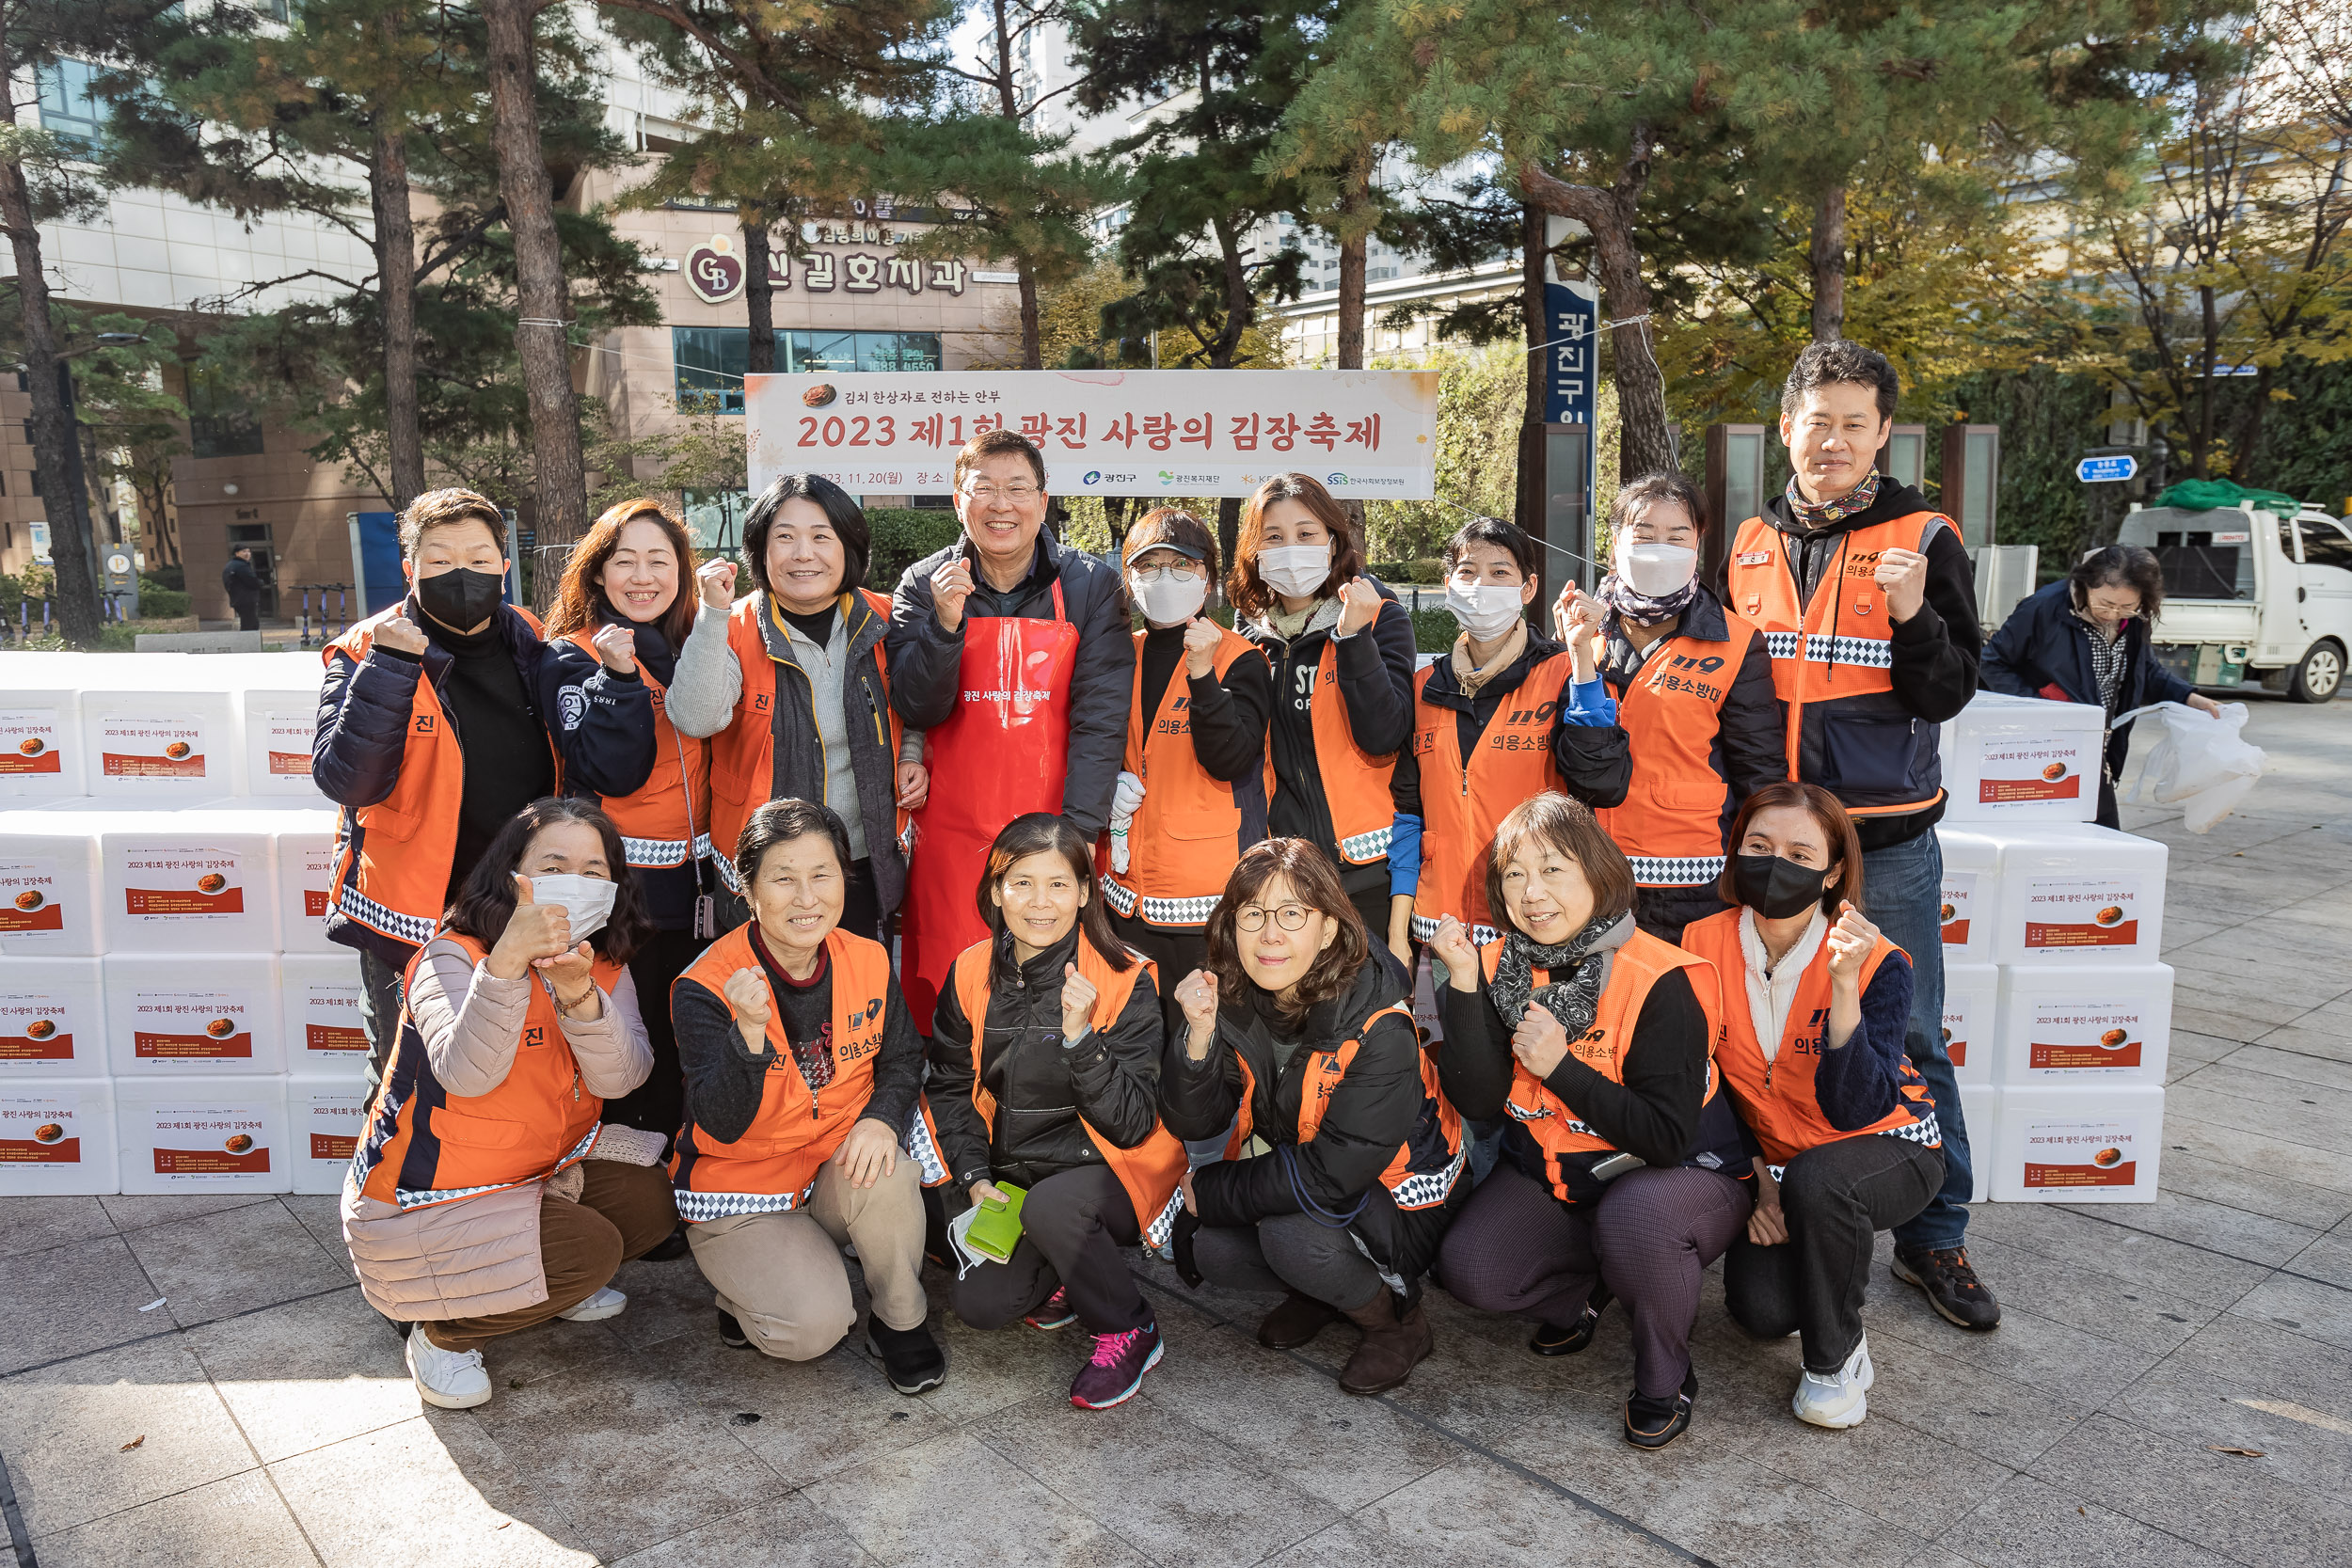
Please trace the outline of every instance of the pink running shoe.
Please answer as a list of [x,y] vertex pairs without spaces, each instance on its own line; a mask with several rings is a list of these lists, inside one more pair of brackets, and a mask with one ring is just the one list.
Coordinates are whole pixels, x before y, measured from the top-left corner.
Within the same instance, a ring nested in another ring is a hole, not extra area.
[[1070,1307],[1066,1289],[1057,1288],[1048,1300],[1025,1317],[1025,1322],[1033,1328],[1042,1331],[1057,1330],[1076,1321],[1076,1313]]
[[1155,1321],[1137,1329],[1096,1336],[1096,1347],[1089,1365],[1079,1371],[1070,1390],[1072,1404],[1082,1409],[1105,1409],[1124,1402],[1136,1392],[1145,1374],[1160,1361],[1164,1347]]

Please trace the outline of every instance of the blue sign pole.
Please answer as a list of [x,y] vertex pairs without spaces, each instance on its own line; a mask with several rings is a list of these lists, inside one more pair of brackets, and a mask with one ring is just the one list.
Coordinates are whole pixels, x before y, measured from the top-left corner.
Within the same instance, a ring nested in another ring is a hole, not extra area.
[[1598,299],[1593,285],[1558,280],[1547,262],[1545,289],[1546,321],[1545,372],[1546,475],[1546,542],[1554,555],[1546,567],[1547,594],[1560,581],[1574,580],[1589,589],[1595,585],[1591,562],[1596,530],[1593,510],[1597,428]]
[[2108,483],[2127,481],[2135,477],[2137,471],[2137,458],[2130,453],[2089,455],[2078,461],[2075,470],[2078,481],[2085,483]]

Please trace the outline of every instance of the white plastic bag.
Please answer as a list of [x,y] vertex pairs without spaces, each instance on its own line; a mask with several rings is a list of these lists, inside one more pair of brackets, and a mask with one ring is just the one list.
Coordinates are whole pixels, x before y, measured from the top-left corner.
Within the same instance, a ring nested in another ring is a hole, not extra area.
[[2155,729],[2155,743],[2146,752],[2143,766],[2128,797],[2137,804],[2181,806],[2186,829],[2204,834],[2245,798],[2267,766],[2265,752],[2241,737],[2249,713],[2244,703],[2223,704],[2217,719],[2180,704],[2168,702],[2142,707],[2118,719],[2140,719],[2140,734]]

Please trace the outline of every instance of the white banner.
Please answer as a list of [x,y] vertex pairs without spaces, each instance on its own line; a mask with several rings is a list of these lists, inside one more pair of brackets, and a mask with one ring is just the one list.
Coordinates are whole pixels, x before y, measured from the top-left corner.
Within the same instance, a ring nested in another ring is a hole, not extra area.
[[1272,473],[1306,471],[1344,499],[1425,499],[1433,497],[1438,374],[1433,371],[1224,371],[1068,372],[993,371],[752,375],[746,378],[750,486],[755,495],[784,472],[818,472],[853,494],[946,494],[957,451],[981,430],[1009,427],[1029,436],[1045,455],[1049,494],[1245,498]]

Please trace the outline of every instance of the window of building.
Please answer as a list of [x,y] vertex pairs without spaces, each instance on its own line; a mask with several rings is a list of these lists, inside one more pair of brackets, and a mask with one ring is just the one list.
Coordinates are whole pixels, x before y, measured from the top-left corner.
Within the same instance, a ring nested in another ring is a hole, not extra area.
[[243,398],[226,385],[223,372],[199,361],[185,366],[192,456],[209,458],[259,455],[264,451],[262,429]]
[[40,127],[56,134],[79,151],[95,150],[107,115],[106,105],[91,92],[97,69],[84,61],[65,57],[51,66],[37,68],[37,97]]
[[[777,330],[774,364],[783,372],[938,371],[942,368],[941,334],[917,332]],[[713,404],[721,414],[742,414],[749,333],[747,328],[673,327],[675,394],[682,409]]]

